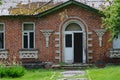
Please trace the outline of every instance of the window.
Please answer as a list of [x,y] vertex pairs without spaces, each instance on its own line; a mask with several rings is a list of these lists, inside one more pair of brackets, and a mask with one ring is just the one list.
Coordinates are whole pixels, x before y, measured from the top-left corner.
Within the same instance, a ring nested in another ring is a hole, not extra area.
[[32,23],[24,23],[23,26],[23,36],[22,34],[23,38],[23,45],[22,45],[24,49],[27,49],[34,48],[34,24]]
[[82,31],[82,29],[79,25],[75,23],[73,23],[69,24],[66,28],[65,31]]
[[0,49],[4,49],[4,24],[0,23]]
[[66,34],[65,38],[66,37],[65,39],[67,40],[65,40],[66,46],[67,47],[72,47],[72,34]]
[[120,49],[120,34],[117,39],[116,37],[113,41],[113,48],[116,49]]

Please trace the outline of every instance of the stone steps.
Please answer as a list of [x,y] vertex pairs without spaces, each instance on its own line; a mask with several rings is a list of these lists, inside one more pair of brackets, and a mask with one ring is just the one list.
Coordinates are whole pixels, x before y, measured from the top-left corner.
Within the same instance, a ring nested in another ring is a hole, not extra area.
[[72,69],[70,70],[79,69],[83,69],[89,67],[93,66],[91,65],[93,64],[70,64],[66,65],[62,65],[61,68],[66,69]]
[[64,69],[73,70],[80,69],[84,69],[88,67],[91,67],[93,65],[91,64],[66,64],[62,65],[56,64],[58,65],[52,65],[52,68],[56,69],[60,69],[60,68]]

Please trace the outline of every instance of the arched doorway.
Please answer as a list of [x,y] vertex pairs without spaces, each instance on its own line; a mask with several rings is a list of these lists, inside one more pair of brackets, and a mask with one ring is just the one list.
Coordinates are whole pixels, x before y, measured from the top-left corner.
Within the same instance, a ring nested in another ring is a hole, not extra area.
[[80,25],[76,23],[71,23],[67,25],[64,30],[64,36],[63,34],[64,38],[64,45],[63,43],[64,51],[64,62],[69,63],[83,63],[84,52],[83,47],[83,42],[84,44],[83,37],[83,31]]

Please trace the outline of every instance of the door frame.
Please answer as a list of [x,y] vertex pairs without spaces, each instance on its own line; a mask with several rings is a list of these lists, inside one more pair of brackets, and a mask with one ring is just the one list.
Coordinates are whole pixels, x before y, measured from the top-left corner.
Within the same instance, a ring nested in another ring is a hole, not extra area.
[[[86,59],[85,55],[86,57],[84,50],[84,32],[82,31],[64,31],[63,37],[64,35],[63,40],[63,52],[64,52],[63,57],[64,59],[63,60],[65,63],[65,43],[66,45],[65,40],[65,35],[68,34],[72,34],[72,43],[73,55],[73,64],[74,62],[74,33],[82,33],[83,34],[82,37],[82,43],[83,41],[82,48],[83,53],[82,51],[82,53],[83,57],[82,55],[82,60],[83,62],[81,63],[87,63],[83,61]],[[85,58],[85,59],[84,60],[84,58]]]
[[87,36],[88,30],[88,26],[84,20],[78,17],[69,17],[69,18],[63,21],[60,25],[59,30],[60,34],[59,39],[60,37],[60,42],[61,48],[60,46],[61,53],[60,58],[61,56],[61,61],[64,62],[64,34],[65,30],[69,24],[74,23],[78,24],[82,29],[83,33],[83,63],[85,63],[88,61],[87,57],[88,56],[87,53],[88,46],[87,48],[88,40],[87,42],[88,34]]

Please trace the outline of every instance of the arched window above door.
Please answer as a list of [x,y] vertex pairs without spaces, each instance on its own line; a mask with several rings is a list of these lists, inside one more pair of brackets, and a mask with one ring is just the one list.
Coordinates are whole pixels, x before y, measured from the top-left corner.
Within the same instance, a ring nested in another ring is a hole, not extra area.
[[82,28],[80,27],[81,26],[75,23],[73,23],[69,24],[66,28],[65,31],[82,31]]

